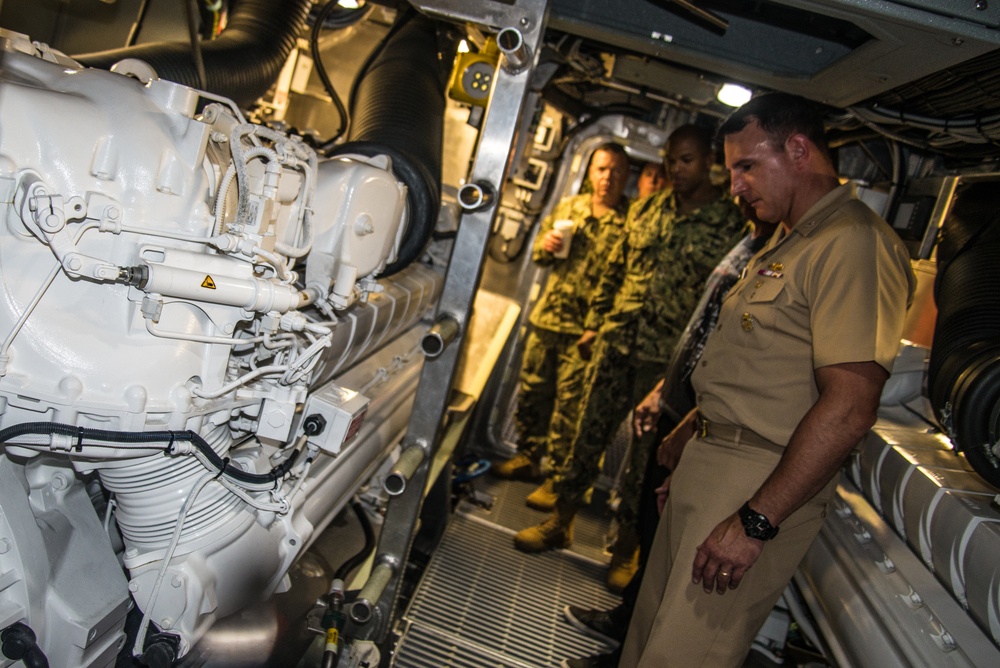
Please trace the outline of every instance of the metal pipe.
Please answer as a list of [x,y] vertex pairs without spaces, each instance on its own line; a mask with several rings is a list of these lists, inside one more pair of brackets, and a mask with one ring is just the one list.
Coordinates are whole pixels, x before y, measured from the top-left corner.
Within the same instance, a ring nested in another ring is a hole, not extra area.
[[432,359],[441,355],[447,347],[456,337],[459,331],[459,325],[457,320],[451,316],[446,314],[440,316],[433,326],[424,336],[421,342],[421,348],[425,356]]
[[493,204],[495,197],[495,190],[490,183],[483,182],[477,183],[466,183],[458,190],[457,197],[459,205],[466,211],[472,212],[480,210]]
[[524,42],[522,34],[517,28],[508,27],[501,30],[497,36],[497,44],[502,54],[501,66],[509,73],[516,74],[527,68],[531,63],[531,51]]
[[726,31],[729,25],[729,21],[707,10],[698,7],[688,0],[673,0],[676,4],[694,14],[722,31]]
[[384,489],[390,496],[397,496],[403,493],[409,480],[413,475],[426,456],[426,449],[419,444],[409,446],[404,450],[394,466],[383,482]]
[[371,621],[374,611],[388,584],[395,573],[395,566],[391,561],[385,560],[375,565],[366,583],[358,595],[357,599],[353,604],[350,611],[351,618],[356,624],[364,625]]

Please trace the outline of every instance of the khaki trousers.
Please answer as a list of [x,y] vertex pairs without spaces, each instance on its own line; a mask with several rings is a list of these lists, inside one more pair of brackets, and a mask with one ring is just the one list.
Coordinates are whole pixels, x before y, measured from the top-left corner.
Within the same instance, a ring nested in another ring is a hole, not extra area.
[[717,524],[736,511],[756,491],[778,463],[782,450],[776,446],[768,448],[721,442],[717,439],[695,437],[688,443],[672,479],[669,499],[660,521],[618,668],[721,668],[741,666],[753,640],[820,529],[835,486],[834,481],[781,524],[778,537],[766,543],[760,557],[735,591],[706,594],[701,584],[692,584],[692,568],[697,548]]

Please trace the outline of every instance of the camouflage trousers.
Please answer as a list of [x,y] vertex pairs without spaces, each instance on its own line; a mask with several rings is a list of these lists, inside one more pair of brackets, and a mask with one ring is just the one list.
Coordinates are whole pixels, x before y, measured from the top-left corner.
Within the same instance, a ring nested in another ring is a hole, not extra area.
[[524,349],[515,422],[519,438],[518,451],[538,461],[547,454],[556,470],[563,468],[570,454],[581,401],[586,363],[580,356],[576,346],[579,336],[534,328],[527,336]]
[[[609,345],[600,336],[595,343],[591,362],[587,369],[585,382],[588,392],[581,406],[577,433],[568,465],[554,474],[555,490],[563,501],[578,505],[582,503],[588,489],[593,485],[600,473],[603,454],[620,424],[663,376],[665,365],[653,363],[645,364]],[[635,489],[622,487],[622,504],[631,507],[631,528],[635,527],[642,478],[649,448],[636,445],[630,449],[629,473],[626,477],[626,483]]]

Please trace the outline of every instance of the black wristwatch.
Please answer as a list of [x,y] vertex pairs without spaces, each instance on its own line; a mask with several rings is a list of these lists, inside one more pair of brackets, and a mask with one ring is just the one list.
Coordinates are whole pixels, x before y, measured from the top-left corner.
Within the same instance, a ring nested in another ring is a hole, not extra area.
[[770,540],[777,535],[779,528],[772,525],[766,516],[751,509],[748,501],[739,509],[738,514],[742,522],[745,532],[748,537],[764,541]]

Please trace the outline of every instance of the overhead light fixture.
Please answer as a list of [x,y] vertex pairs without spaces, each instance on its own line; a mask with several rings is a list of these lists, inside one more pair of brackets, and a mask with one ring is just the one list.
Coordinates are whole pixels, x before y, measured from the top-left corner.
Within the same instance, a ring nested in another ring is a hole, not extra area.
[[719,101],[724,104],[733,107],[740,107],[751,99],[753,93],[748,89],[740,85],[729,83],[725,83],[719,90],[716,96]]
[[339,0],[337,4],[342,7],[348,9],[356,9],[360,8],[361,3],[357,0]]

